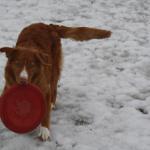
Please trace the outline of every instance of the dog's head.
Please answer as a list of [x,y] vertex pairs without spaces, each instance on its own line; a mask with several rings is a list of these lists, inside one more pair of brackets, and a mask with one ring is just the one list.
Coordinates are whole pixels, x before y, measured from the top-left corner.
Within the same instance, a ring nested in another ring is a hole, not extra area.
[[46,54],[44,54],[32,49],[15,48],[3,47],[5,48],[1,48],[0,51],[5,53],[8,59],[7,64],[5,70],[5,76],[7,84],[12,85],[18,83],[18,84],[23,83],[35,83],[37,79],[46,65],[48,65],[48,55]]

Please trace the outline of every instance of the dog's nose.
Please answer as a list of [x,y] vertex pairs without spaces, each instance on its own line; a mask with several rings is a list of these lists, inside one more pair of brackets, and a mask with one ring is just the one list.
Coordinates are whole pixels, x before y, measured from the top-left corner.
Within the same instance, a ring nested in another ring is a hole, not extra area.
[[20,84],[27,84],[28,82],[29,81],[25,78],[22,78],[21,76],[19,83]]

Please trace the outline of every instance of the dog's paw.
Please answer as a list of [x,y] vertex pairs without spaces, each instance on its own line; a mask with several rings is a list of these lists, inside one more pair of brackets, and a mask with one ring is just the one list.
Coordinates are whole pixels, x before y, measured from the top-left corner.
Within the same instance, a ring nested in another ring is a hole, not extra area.
[[39,135],[37,136],[39,136],[41,140],[46,141],[49,139],[50,139],[50,132],[48,128],[41,126],[40,129]]

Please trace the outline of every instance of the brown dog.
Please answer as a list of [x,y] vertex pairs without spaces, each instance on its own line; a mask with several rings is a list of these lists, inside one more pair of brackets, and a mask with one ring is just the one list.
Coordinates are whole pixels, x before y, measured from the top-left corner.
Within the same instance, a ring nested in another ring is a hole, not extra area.
[[46,112],[44,117],[41,123],[40,133],[39,135],[43,140],[47,140],[50,136],[49,130],[50,124],[50,116],[51,108],[55,105],[57,90],[57,83],[60,77],[62,65],[62,57],[61,42],[61,38],[70,38],[79,41],[83,41],[85,40],[107,38],[110,37],[111,33],[110,31],[102,30],[93,28],[83,27],[68,27],[50,24],[51,25],[47,25],[42,23],[36,23],[38,24],[33,24],[23,29],[19,36],[15,48],[4,47],[0,49],[1,52],[5,52],[8,59],[7,64],[5,70],[5,78],[6,82],[5,86],[4,91],[6,90],[14,84],[19,83],[26,82],[34,84],[38,86],[43,92],[46,104]]

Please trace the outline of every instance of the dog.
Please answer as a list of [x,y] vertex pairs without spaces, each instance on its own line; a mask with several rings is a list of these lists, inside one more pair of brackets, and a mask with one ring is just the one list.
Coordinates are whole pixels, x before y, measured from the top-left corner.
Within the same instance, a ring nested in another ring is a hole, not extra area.
[[103,30],[94,28],[84,27],[70,27],[51,24],[36,23],[28,26],[23,29],[17,39],[16,46],[12,48],[10,47],[4,47],[0,48],[0,52],[4,52],[8,60],[5,69],[5,85],[3,93],[13,85],[16,84],[26,83],[30,83],[34,84],[40,88],[44,96],[46,107],[45,115],[42,120],[39,133],[39,137],[44,141],[48,140],[50,137],[50,116],[52,108],[54,107],[56,102],[57,88],[57,84],[61,74],[63,60],[62,55],[61,42],[61,38],[69,38],[78,41],[84,41],[92,39],[100,39],[107,38],[111,36],[111,31]]

